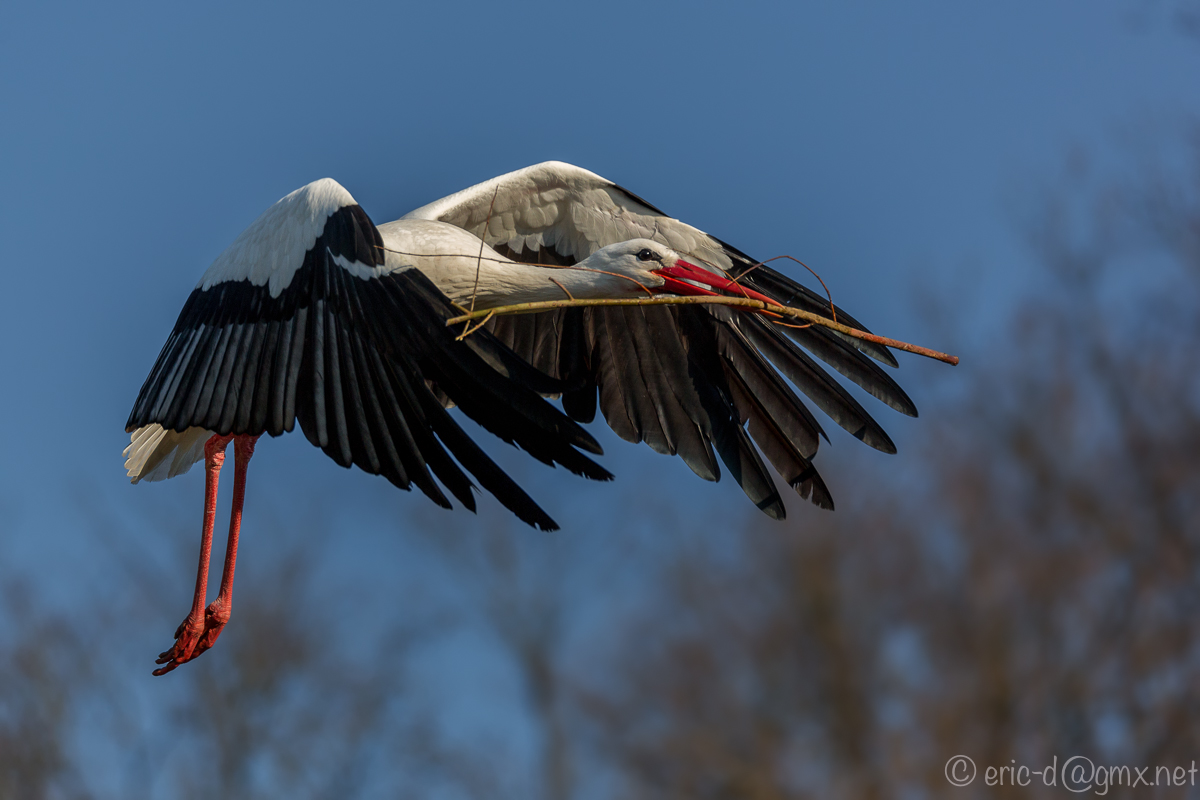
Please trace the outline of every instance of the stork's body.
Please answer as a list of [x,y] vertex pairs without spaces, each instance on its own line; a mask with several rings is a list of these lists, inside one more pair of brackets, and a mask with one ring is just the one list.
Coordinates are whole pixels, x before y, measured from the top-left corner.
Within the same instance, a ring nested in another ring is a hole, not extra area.
[[[479,310],[508,305],[568,298],[580,300],[644,296],[666,292],[699,293],[697,284],[727,286],[724,277],[681,260],[680,255],[650,240],[638,239],[612,244],[569,268],[518,262],[501,254],[461,228],[444,222],[404,219],[378,227],[384,243],[387,269],[395,271],[415,268],[427,276],[450,301],[462,306],[472,305]],[[739,293],[769,299],[750,290],[732,289]],[[643,261],[637,255],[647,251]]]
[[635,280],[616,278],[601,273],[565,270],[523,265],[501,255],[467,231],[444,222],[420,220],[400,220],[378,227],[383,239],[387,266],[391,269],[416,268],[429,277],[450,300],[460,305],[470,305],[473,296],[475,308],[485,309],[505,305],[564,297],[564,288],[559,288],[552,280],[558,280],[576,299],[597,298],[646,292]]
[[[206,459],[206,498],[200,563],[192,609],[155,674],[167,672],[212,646],[229,616],[246,468],[260,434],[280,435],[299,422],[308,439],[340,464],[382,475],[403,489],[415,484],[436,503],[450,507],[442,487],[473,510],[472,476],[524,521],[546,529],[557,525],[466,436],[442,406],[452,402],[487,429],[542,460],[598,480],[612,477],[580,453],[600,448],[576,423],[592,421],[598,408],[618,436],[679,457],[702,479],[719,479],[718,458],[758,508],[776,519],[786,514],[763,455],[800,496],[832,509],[831,495],[811,462],[825,431],[791,388],[796,387],[854,437],[886,453],[896,449],[880,425],[802,347],[896,410],[915,416],[913,402],[875,362],[897,365],[887,349],[817,327],[783,326],[761,315],[724,306],[577,308],[495,319],[462,342],[444,324],[459,305],[481,309],[540,300],[617,298],[655,293],[740,295],[835,316],[824,298],[591,172],[550,161],[470,187],[377,228],[343,188],[328,179],[303,187],[269,209],[212,264],[189,299],[130,413],[126,468],[133,482],[171,477]],[[204,608],[218,474],[228,441],[236,442],[235,505],[220,592],[214,604]],[[561,397],[565,417],[537,395]],[[836,319],[866,330],[840,308]]]

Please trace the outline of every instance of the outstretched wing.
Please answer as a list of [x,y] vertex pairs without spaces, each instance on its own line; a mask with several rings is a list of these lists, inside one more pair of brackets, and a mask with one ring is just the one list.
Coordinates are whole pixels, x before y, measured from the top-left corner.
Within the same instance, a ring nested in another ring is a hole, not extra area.
[[279,436],[298,421],[307,438],[342,466],[356,465],[407,490],[414,483],[440,506],[451,506],[433,476],[467,507],[474,510],[473,487],[461,466],[525,522],[547,529],[558,527],[460,428],[437,398],[439,390],[492,433],[527,450],[538,459],[598,480],[611,476],[576,449],[601,452],[593,438],[538,395],[560,387],[525,364],[490,334],[458,343],[443,322],[456,312],[442,293],[418,270],[385,268],[381,238],[368,216],[339,184],[326,178],[293,192],[262,215],[210,267],[188,299],[134,405],[127,424],[137,475],[178,470],[177,462],[195,456],[205,432]]
[[[792,389],[793,385],[840,425],[873,448],[892,453],[896,448],[882,428],[848,392],[813,360],[814,355],[897,411],[916,417],[916,408],[902,389],[876,362],[897,366],[889,350],[819,327],[779,327],[760,315],[736,312],[721,306],[572,309],[500,318],[489,324],[497,337],[534,366],[552,376],[584,387],[563,394],[564,409],[577,421],[591,421],[597,404],[615,433],[630,441],[644,441],[657,451],[681,456],[700,477],[718,479],[717,455],[758,508],[777,518],[784,517],[784,506],[752,441],[801,496],[830,509],[833,501],[811,462],[824,431]],[[695,261],[715,267],[781,303],[831,317],[829,305],[821,296],[698,229],[669,217],[631,192],[591,172],[560,162],[547,162],[489,180],[409,213],[405,218],[441,220],[471,231],[507,257],[533,263],[571,265],[609,244],[640,237],[659,241]],[[837,307],[838,321],[866,330],[856,319]]]

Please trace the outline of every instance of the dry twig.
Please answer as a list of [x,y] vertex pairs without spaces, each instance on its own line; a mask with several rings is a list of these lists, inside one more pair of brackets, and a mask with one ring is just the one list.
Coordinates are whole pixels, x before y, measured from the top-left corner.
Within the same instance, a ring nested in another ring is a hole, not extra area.
[[446,325],[452,325],[484,317],[532,313],[548,310],[573,307],[640,306],[663,305],[713,304],[734,306],[767,312],[771,314],[804,320],[811,324],[822,326],[851,337],[937,360],[953,365],[958,365],[959,357],[916,345],[858,330],[811,312],[772,304],[749,298],[712,296],[656,296],[649,298],[601,299],[583,300],[558,300],[523,303],[470,312],[447,320]]

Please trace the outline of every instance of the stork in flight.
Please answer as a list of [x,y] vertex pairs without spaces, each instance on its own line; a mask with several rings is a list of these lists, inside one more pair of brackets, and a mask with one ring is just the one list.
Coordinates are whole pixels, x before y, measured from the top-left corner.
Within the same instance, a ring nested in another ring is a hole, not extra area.
[[[207,468],[201,551],[193,605],[154,674],[164,674],[211,648],[229,619],[247,468],[259,435],[290,432],[297,420],[308,439],[344,467],[354,464],[407,490],[413,483],[440,506],[451,506],[438,483],[474,511],[471,476],[526,523],[548,530],[558,527],[456,424],[445,408],[454,403],[483,427],[539,459],[600,481],[612,476],[579,451],[602,452],[578,422],[591,422],[598,406],[617,435],[680,457],[705,480],[719,479],[718,456],[751,500],[771,517],[784,518],[784,505],[752,440],[798,494],[830,509],[833,501],[811,462],[823,429],[784,380],[785,376],[835,421],[875,448],[894,453],[892,441],[851,395],[796,346],[796,342],[892,407],[915,416],[915,407],[895,382],[866,356],[896,366],[888,350],[821,328],[782,328],[759,314],[721,306],[576,308],[498,319],[460,342],[445,324],[460,304],[483,308],[564,297],[595,299],[662,293],[743,295],[831,315],[823,298],[585,169],[549,161],[479,184],[376,228],[346,190],[329,178],[305,186],[274,204],[217,258],[190,295],[130,414],[126,469],[133,482],[174,477],[203,457]],[[218,479],[229,441],[235,450],[234,499],[221,586],[216,600],[205,608]],[[538,397],[561,395],[565,415]],[[838,320],[862,328],[838,308]]]

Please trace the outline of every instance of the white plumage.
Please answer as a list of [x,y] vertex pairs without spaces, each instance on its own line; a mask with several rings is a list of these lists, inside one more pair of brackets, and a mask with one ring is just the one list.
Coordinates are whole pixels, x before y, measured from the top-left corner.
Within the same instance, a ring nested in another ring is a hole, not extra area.
[[131,434],[131,442],[122,453],[126,458],[124,466],[133,484],[142,481],[154,482],[178,476],[187,472],[193,465],[204,457],[204,444],[212,436],[212,432],[202,428],[189,428],[181,433],[166,430],[160,425],[155,423],[140,427]]
[[579,261],[609,244],[644,238],[664,245],[701,264],[727,271],[734,265],[719,241],[697,229],[666,215],[627,190],[590,171],[563,162],[549,161],[493,178],[416,209],[404,215],[401,220],[439,220],[463,229],[491,244],[504,244],[519,257],[546,247]]
[[[302,266],[306,252],[312,248],[331,215],[343,208],[358,205],[350,193],[332,179],[324,177],[292,192],[272,205],[238,236],[230,246],[217,257],[196,285],[204,291],[224,282],[248,280],[252,286],[269,285],[270,297],[277,298],[290,283],[296,271]],[[338,264],[360,278],[369,279],[380,275],[380,268],[338,255]]]

